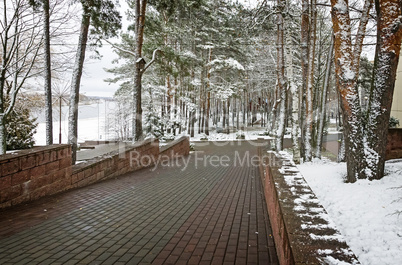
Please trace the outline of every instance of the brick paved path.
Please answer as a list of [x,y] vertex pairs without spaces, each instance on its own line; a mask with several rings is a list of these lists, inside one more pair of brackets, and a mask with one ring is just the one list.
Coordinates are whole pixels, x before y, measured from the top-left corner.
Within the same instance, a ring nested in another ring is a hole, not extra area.
[[[255,147],[245,142],[233,142],[222,147],[211,144],[195,147],[198,152],[183,160],[178,160],[174,164],[160,166],[156,170],[147,169],[80,189],[37,201],[28,205],[15,208],[0,212],[0,264],[278,264],[265,205],[258,168],[249,161],[257,155]],[[220,167],[218,157],[223,159]]]

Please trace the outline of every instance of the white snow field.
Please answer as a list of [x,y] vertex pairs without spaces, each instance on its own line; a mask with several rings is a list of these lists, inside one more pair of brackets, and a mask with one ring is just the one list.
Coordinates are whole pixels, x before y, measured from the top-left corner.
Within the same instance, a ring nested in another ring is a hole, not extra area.
[[402,160],[391,160],[386,163],[386,175],[383,179],[371,181],[367,180],[359,180],[355,183],[345,183],[344,178],[346,174],[346,164],[316,160],[311,163],[305,163],[298,166],[302,174],[345,238],[348,244],[357,256],[362,265],[389,265],[402,264],[402,213],[399,217],[397,212],[402,210]]
[[[83,142],[86,140],[107,140],[114,139],[115,135],[112,129],[114,119],[114,110],[115,106],[113,102],[101,100],[97,103],[79,106],[78,135],[78,142]],[[46,127],[44,117],[44,113],[39,113],[37,122],[38,122],[37,132],[34,136],[36,145],[45,145],[46,141]],[[61,127],[62,143],[67,143],[68,129],[68,107],[63,105],[62,112]],[[54,137],[53,142],[58,145],[59,141],[59,114],[58,109],[53,108],[53,133]]]

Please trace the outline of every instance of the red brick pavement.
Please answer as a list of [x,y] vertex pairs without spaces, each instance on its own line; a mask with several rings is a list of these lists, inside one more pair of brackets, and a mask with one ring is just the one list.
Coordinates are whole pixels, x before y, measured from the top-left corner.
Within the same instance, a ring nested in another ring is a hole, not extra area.
[[[0,212],[0,264],[7,264],[255,264],[278,264],[258,171],[258,167],[250,164],[250,159],[257,154],[256,147],[246,142],[240,143],[228,143],[223,146],[211,145],[195,147],[200,153],[190,155],[189,165],[185,166],[179,164],[160,167],[156,170],[146,169],[84,188],[45,198],[32,203]],[[227,166],[215,166],[212,157],[225,159]]]

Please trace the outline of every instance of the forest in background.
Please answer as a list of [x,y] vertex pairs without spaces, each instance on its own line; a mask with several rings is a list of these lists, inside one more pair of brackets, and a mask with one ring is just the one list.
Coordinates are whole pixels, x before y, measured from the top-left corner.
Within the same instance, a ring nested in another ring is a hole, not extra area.
[[[47,119],[47,144],[52,144],[51,112],[52,98],[52,77],[69,69],[72,74],[70,87],[69,142],[73,146],[74,162],[77,145],[77,131],[79,91],[87,46],[94,48],[102,42],[114,48],[119,57],[114,68],[107,70],[116,77],[105,81],[121,85],[115,96],[119,111],[117,115],[121,140],[137,141],[151,135],[158,138],[185,133],[191,136],[195,132],[209,134],[212,129],[225,131],[242,129],[252,125],[266,128],[267,133],[275,137],[275,150],[282,150],[286,127],[291,130],[295,161],[311,161],[312,157],[321,157],[323,133],[330,117],[339,117],[339,125],[344,134],[339,160],[346,160],[348,168],[348,181],[353,182],[360,178],[377,179],[384,175],[386,136],[388,131],[393,91],[401,41],[400,17],[402,8],[396,0],[375,0],[356,1],[334,0],[330,2],[313,0],[289,1],[259,1],[255,7],[247,7],[234,1],[187,0],[167,1],[126,0],[129,8],[125,10],[130,26],[121,31],[121,17],[116,6],[117,1],[107,0],[73,1],[23,0],[5,0],[1,8],[3,14],[1,27],[2,52],[0,80],[0,139],[5,153],[7,117],[17,108],[19,91],[32,78],[44,77]],[[81,11],[81,27],[72,31],[79,37],[77,46],[70,49],[55,49],[50,44],[52,40],[61,43],[67,35],[73,7]],[[371,47],[375,55],[373,62],[362,55],[364,47]],[[118,35],[120,42],[109,39]]]

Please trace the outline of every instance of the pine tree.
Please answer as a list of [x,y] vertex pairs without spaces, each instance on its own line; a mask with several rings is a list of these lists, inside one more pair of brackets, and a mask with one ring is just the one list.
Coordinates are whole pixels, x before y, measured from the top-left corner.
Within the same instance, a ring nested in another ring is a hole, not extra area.
[[121,18],[115,8],[114,1],[110,0],[74,0],[81,3],[83,11],[78,46],[76,53],[75,61],[71,85],[70,98],[69,118],[68,143],[72,145],[72,163],[74,164],[76,160],[78,129],[78,111],[79,95],[81,80],[85,58],[85,56],[88,40],[90,24],[93,26],[92,35],[98,40],[101,36],[105,38],[111,37],[117,35],[117,31],[121,26],[120,22]]
[[7,150],[13,150],[28,149],[33,147],[35,143],[34,139],[34,135],[36,132],[37,123],[35,118],[30,118],[30,110],[21,105],[13,109],[6,119],[6,138]]

